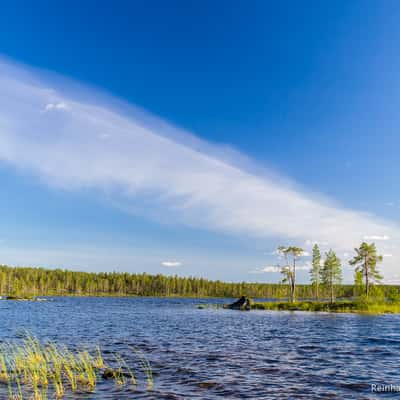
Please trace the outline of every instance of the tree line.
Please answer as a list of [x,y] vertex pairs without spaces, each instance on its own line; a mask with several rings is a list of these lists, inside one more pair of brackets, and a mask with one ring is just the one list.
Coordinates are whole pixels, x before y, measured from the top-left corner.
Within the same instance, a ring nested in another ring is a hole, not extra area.
[[[3,265],[0,268],[0,295],[21,296],[148,296],[175,297],[227,297],[234,298],[244,295],[255,298],[269,298],[284,299],[288,297],[288,287],[287,282],[275,284],[267,283],[226,282],[193,277],[168,276],[159,274],[153,275],[145,273],[135,274],[112,272],[91,273],[57,269],[50,269],[27,267],[11,267]],[[301,298],[314,298],[318,289],[318,298],[329,298],[332,288],[326,284],[327,279],[334,282],[334,295],[340,297],[349,297],[358,296],[364,288],[359,275],[354,285],[343,285],[335,280],[335,274],[322,275],[321,282],[317,288],[321,273],[315,271],[318,280],[313,280],[311,284],[296,284],[295,277],[292,283],[294,290],[290,297],[294,300],[297,296]],[[400,287],[385,285],[374,285],[387,296],[398,295]],[[318,269],[320,264],[313,256],[313,266]],[[291,276],[292,265],[290,262],[286,267],[290,269],[287,276]],[[368,281],[374,281],[373,277],[369,274]]]

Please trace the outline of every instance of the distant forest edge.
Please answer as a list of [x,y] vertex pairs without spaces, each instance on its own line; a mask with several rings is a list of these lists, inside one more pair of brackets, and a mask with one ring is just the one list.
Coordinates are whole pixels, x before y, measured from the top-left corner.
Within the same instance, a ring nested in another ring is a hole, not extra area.
[[[209,280],[201,278],[158,275],[152,275],[145,273],[137,274],[110,272],[112,273],[99,273],[79,272],[67,270],[26,267],[11,267],[3,265],[0,268],[0,295],[29,296],[148,296],[171,297],[229,297],[234,298],[244,295],[255,298],[274,298],[281,299],[288,298],[288,286],[284,284],[256,283],[232,283]],[[346,285],[338,284],[336,288],[337,297],[344,297],[349,298],[359,295],[362,288],[356,285]],[[306,299],[313,298],[315,289],[311,284],[298,284],[297,289],[297,297]],[[390,285],[375,285],[376,289],[386,296],[399,292],[400,286]],[[319,295],[323,298],[329,298],[329,289],[321,287]]]

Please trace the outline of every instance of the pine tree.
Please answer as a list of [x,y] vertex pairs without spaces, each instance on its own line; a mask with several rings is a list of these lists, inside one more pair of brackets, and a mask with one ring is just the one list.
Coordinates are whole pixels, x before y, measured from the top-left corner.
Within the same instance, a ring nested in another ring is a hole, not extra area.
[[310,279],[312,284],[315,288],[315,297],[317,301],[319,298],[319,287],[321,271],[321,257],[320,250],[317,244],[315,244],[312,251],[312,267],[310,271],[310,275],[311,275]]
[[365,294],[368,299],[370,286],[373,283],[379,283],[383,278],[377,269],[377,263],[382,261],[382,256],[377,254],[376,247],[374,243],[369,244],[364,242],[359,246],[361,247],[355,249],[356,254],[349,264],[356,267],[355,272],[360,272],[365,282]]
[[281,273],[285,276],[282,282],[289,283],[289,298],[292,303],[296,301],[296,262],[299,256],[301,256],[304,251],[302,248],[294,246],[285,247],[283,246],[278,247],[278,252],[284,256],[286,264],[281,268]]
[[335,285],[340,284],[342,279],[341,266],[341,262],[334,251],[331,248],[326,254],[326,258],[323,267],[321,271],[321,280],[322,284],[326,286],[329,290],[330,294],[330,300],[333,304],[335,297]]

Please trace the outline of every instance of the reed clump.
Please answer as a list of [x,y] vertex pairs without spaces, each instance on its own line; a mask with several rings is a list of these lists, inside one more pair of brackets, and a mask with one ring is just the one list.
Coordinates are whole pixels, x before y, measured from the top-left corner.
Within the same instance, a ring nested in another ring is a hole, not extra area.
[[[30,399],[34,400],[61,399],[68,393],[81,392],[94,392],[100,379],[113,379],[118,386],[137,384],[136,378],[132,370],[121,356],[114,355],[116,363],[112,361],[109,365],[105,362],[100,348],[72,350],[67,347],[53,343],[43,343],[35,337],[28,336],[17,343],[1,343],[0,348],[0,384],[6,385],[9,399],[17,400]],[[143,364],[141,360],[148,387],[150,389],[149,378],[151,374],[151,368],[148,362]]]

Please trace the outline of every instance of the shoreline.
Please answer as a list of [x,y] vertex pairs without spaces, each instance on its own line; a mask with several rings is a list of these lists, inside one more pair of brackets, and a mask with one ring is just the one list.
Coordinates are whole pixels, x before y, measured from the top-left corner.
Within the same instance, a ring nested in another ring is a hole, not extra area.
[[341,313],[364,314],[400,314],[400,302],[395,302],[391,303],[347,301],[337,301],[333,303],[327,302],[305,301],[297,302],[293,303],[276,301],[278,302],[253,302],[251,305],[251,310],[282,311],[296,311],[313,312],[317,313],[320,312]]
[[[348,300],[344,299],[333,302],[324,301],[304,300],[291,303],[284,299],[278,299],[270,298],[269,301],[257,301],[252,300],[250,303],[250,310],[267,311],[280,311],[291,312],[296,311],[320,313],[318,312],[364,314],[375,315],[384,314],[400,314],[400,302],[383,302]],[[104,298],[127,299],[133,298],[162,299],[180,299],[205,300],[209,299],[220,300],[226,299],[232,300],[232,297],[198,296],[149,296],[127,295],[95,295],[73,294],[65,294],[67,295],[8,296],[0,296],[0,301],[16,301],[43,302],[50,301],[57,298]],[[220,303],[214,304],[199,304],[198,308],[202,309],[212,306],[219,308],[228,308],[226,303]]]

